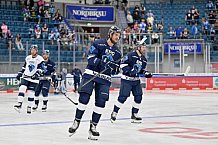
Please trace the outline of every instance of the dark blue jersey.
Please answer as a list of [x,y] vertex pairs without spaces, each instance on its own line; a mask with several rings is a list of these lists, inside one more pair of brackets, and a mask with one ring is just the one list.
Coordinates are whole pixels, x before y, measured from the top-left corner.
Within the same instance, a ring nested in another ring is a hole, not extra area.
[[71,73],[74,77],[74,79],[80,79],[80,77],[82,74],[81,70],[78,68],[74,68]]
[[[129,80],[132,78],[136,77],[136,81],[137,79],[140,74],[144,74],[147,64],[147,60],[144,55],[139,56],[136,51],[131,51],[133,52],[128,53],[123,59],[121,63],[121,68],[123,72],[123,74],[122,78],[125,78],[124,76],[128,76],[126,78],[128,78],[129,76]],[[138,71],[139,72],[133,75],[131,74],[131,70],[133,70],[133,69],[135,65],[136,65],[140,66],[140,70]]]
[[[115,45],[111,47],[108,44],[106,39],[99,39],[95,41],[94,42],[92,45],[89,50],[88,57],[88,64],[85,70],[83,77],[88,78],[93,78],[91,77],[95,76],[97,77],[93,80],[95,81],[104,84],[109,84],[110,86],[111,79],[111,75],[117,74],[119,69],[121,58],[121,53],[117,46]],[[110,55],[113,63],[117,64],[118,65],[113,67],[115,68],[109,69],[104,69],[106,68],[104,64],[102,62],[102,57],[105,55]]]
[[43,68],[42,66],[43,70],[44,76],[51,76],[53,72],[54,74],[56,67],[56,66],[54,62],[49,59],[48,60],[48,61],[43,63]]

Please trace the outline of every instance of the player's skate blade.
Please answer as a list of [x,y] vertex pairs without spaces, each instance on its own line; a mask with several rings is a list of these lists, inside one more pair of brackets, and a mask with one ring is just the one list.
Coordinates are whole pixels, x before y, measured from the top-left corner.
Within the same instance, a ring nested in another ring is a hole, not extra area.
[[111,118],[110,119],[111,123],[114,123],[116,120],[117,113],[116,112],[112,112],[111,114]]
[[88,138],[89,140],[93,140],[97,141],[99,137],[100,136],[93,136],[92,133],[89,133],[89,137]]
[[69,136],[70,138],[74,133],[75,135],[75,133],[79,126],[80,123],[81,122],[75,119],[72,126],[69,128],[68,132],[70,133]]
[[100,135],[98,131],[96,129],[96,125],[94,125],[94,123],[90,121],[90,124],[89,135],[88,139],[93,140],[98,140],[98,139]]
[[137,116],[137,114],[133,113],[131,117],[131,123],[142,123],[142,118]]
[[19,113],[21,112],[21,108],[22,104],[21,103],[17,103],[19,104],[14,105],[14,109]]

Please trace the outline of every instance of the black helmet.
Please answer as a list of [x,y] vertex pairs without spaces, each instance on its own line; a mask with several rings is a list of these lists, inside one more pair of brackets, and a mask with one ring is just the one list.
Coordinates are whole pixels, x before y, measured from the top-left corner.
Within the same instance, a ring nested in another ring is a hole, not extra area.
[[108,32],[108,36],[110,36],[110,34],[112,34],[116,32],[116,33],[120,33],[120,35],[122,31],[121,30],[121,29],[116,26],[111,26]]

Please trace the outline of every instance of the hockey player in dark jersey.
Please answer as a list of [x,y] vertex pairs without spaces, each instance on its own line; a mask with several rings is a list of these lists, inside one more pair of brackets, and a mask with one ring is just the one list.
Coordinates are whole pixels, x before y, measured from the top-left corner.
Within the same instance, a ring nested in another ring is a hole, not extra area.
[[75,66],[71,73],[73,75],[74,81],[74,91],[75,93],[80,85],[80,82],[82,74],[81,70],[79,69],[77,65],[75,65]]
[[131,114],[131,118],[132,122],[140,123],[142,119],[141,117],[138,117],[138,113],[139,109],[142,99],[142,89],[139,77],[139,75],[143,75],[147,78],[148,78],[152,77],[152,73],[148,71],[146,71],[147,60],[144,55],[145,53],[146,47],[144,44],[144,40],[143,40],[139,43],[138,43],[135,50],[129,53],[124,57],[120,66],[123,72],[121,76],[121,83],[118,100],[117,101],[114,106],[113,111],[111,115],[111,122],[113,123],[116,119],[117,114],[119,110],[124,103],[130,95],[131,91],[134,97],[134,102],[132,108]]
[[36,86],[35,93],[35,104],[33,108],[32,108],[34,111],[37,110],[39,103],[39,96],[42,91],[43,100],[42,111],[46,111],[47,108],[48,96],[50,85],[51,82],[54,82],[55,76],[54,77],[56,67],[55,63],[49,59],[49,50],[44,50],[42,54],[42,56],[44,60],[44,62],[42,66],[42,76],[38,79],[40,80],[38,85]]
[[121,52],[117,48],[116,44],[119,40],[121,36],[121,31],[117,26],[112,26],[109,30],[108,35],[108,39],[100,39],[95,41],[90,48],[88,58],[88,64],[85,70],[79,91],[79,103],[76,110],[75,119],[72,126],[69,129],[69,133],[74,134],[78,128],[81,120],[91,96],[94,88],[95,92],[95,106],[92,114],[92,118],[90,122],[89,135],[90,135],[88,139],[98,140],[97,139],[100,135],[96,128],[101,116],[102,111],[105,107],[106,102],[109,98],[109,90],[111,83],[111,75],[118,74],[119,70],[121,56]]
[[34,93],[36,85],[39,83],[39,76],[41,75],[42,71],[42,65],[44,61],[42,57],[39,55],[38,54],[38,46],[36,45],[32,45],[30,49],[31,53],[31,55],[28,55],[25,60],[25,62],[23,66],[20,71],[19,70],[17,77],[16,75],[17,80],[20,80],[18,98],[18,103],[14,105],[14,109],[20,112],[21,106],[22,108],[23,100],[27,89],[28,91],[28,100],[27,113],[30,114],[31,112],[31,108],[34,101]]

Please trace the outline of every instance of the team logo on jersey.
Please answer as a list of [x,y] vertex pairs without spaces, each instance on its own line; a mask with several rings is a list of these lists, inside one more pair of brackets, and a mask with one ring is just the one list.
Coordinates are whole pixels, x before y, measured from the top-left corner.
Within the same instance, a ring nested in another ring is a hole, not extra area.
[[31,71],[35,69],[35,65],[31,64],[29,64],[28,67],[30,72],[33,72]]
[[142,65],[142,61],[138,60],[137,59],[136,64]]
[[116,53],[108,49],[106,49],[105,52],[105,54],[111,54],[109,55],[114,56],[115,54]]
[[89,51],[91,52],[89,53],[93,53],[93,52],[96,48],[93,46],[91,46]]

